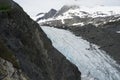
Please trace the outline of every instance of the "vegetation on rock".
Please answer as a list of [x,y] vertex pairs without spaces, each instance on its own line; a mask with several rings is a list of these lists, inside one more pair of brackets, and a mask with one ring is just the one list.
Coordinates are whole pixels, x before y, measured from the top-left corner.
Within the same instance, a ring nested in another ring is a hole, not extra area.
[[11,0],[0,0],[0,11],[7,11],[11,9],[12,3],[11,5]]

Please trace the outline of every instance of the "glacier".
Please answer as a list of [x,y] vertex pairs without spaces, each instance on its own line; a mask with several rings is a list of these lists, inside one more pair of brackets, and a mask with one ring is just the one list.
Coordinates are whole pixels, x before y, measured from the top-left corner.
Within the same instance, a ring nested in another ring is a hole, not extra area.
[[42,26],[43,31],[47,34],[48,38],[52,41],[52,45],[59,51],[71,62],[77,66],[79,70],[82,74],[82,80],[120,80],[120,65],[116,63],[116,61],[112,59],[109,55],[107,55],[105,51],[99,49],[100,47],[87,41],[83,39],[81,38],[83,37],[78,37],[73,34],[69,31],[63,29],[59,29],[51,27],[46,26]]

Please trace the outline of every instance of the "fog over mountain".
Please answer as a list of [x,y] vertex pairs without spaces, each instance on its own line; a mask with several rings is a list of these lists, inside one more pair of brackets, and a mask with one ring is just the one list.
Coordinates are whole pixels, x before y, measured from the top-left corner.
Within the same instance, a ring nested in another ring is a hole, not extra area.
[[32,17],[35,17],[33,16],[40,12],[46,12],[50,10],[52,8],[54,8],[58,10],[59,9],[64,5],[69,4],[77,4],[81,6],[91,6],[89,7],[98,5],[113,6],[120,6],[120,0],[41,0],[43,1],[39,0],[13,0],[15,1],[21,5],[28,14]]

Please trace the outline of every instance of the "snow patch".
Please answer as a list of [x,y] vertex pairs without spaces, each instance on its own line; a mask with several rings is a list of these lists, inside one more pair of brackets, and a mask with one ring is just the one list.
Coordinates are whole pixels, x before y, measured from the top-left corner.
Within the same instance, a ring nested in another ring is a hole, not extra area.
[[62,24],[65,24],[64,19],[61,19]]
[[120,31],[116,31],[116,33],[120,33]]
[[84,23],[80,22],[82,23],[77,23],[71,24],[74,26],[81,25],[79,26],[84,26]]
[[82,6],[79,8],[71,9],[70,8],[67,12],[63,13],[62,17],[66,17],[69,18],[73,16],[79,16],[81,18],[90,17],[94,18],[99,17],[103,17],[115,15],[118,16],[119,15],[120,17],[120,7],[114,6],[115,7],[111,6],[112,7],[108,6],[110,7],[105,6],[101,6],[91,7],[86,7]]

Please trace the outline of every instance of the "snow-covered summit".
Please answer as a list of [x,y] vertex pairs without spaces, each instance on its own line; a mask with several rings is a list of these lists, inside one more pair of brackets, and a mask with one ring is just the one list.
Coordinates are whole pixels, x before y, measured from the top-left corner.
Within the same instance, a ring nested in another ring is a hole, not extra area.
[[63,13],[62,17],[63,16],[67,16],[65,15],[70,16],[75,16],[84,17],[82,18],[87,17],[94,17],[92,18],[99,17],[103,17],[115,15],[120,15],[120,7],[116,6],[110,6],[112,7],[108,6],[110,7],[106,6],[102,6],[90,7],[84,7],[83,6],[73,9],[69,9],[67,12]]
[[[71,5],[66,5],[64,6],[53,15],[55,16],[50,17],[47,19],[43,19],[39,20],[39,23],[43,23],[47,24],[45,23],[49,24],[49,23],[57,25],[57,24],[54,23],[65,24],[67,24],[65,25],[71,26],[71,25],[79,23],[79,24],[83,23],[81,24],[91,24],[89,23],[96,25],[102,24],[113,21],[120,20],[120,6],[99,6],[91,7],[79,6],[75,5],[69,6]],[[57,22],[54,22],[52,21],[56,21],[57,19]],[[61,22],[58,22],[59,21]]]

